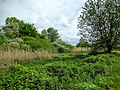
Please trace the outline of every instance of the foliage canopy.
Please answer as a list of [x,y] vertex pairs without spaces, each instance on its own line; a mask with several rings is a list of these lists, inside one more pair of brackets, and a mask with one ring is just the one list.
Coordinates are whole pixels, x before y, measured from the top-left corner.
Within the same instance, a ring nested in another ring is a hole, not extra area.
[[107,52],[111,53],[112,47],[116,45],[120,45],[120,1],[118,0],[88,0],[85,4],[84,8],[83,6],[83,11],[81,15],[79,16],[78,21],[78,28],[80,29],[79,33],[82,37],[86,38],[90,41],[93,46],[94,44],[95,49],[100,48],[107,48]]

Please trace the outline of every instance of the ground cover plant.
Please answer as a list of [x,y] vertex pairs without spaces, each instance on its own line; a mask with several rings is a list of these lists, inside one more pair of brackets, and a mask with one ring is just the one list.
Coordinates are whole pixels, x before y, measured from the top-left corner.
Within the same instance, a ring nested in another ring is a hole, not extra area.
[[120,86],[120,71],[119,73],[120,67],[120,61],[119,63],[120,58],[120,54],[119,53],[113,54],[99,54],[95,56],[84,53],[85,54],[62,54],[51,59],[47,60],[43,60],[18,62],[17,64],[10,67],[9,68],[8,70],[1,70],[0,77],[0,89],[7,90],[111,90],[111,89],[115,90],[119,90]]

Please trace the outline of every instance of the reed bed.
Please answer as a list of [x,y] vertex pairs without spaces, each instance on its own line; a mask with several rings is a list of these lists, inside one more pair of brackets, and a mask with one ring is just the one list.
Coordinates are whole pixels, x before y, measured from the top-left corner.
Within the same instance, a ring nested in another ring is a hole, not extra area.
[[91,48],[87,47],[89,48],[81,47],[77,47],[79,48],[74,48],[70,51],[73,53],[82,52],[87,52],[91,50]]
[[17,50],[9,50],[5,51],[1,51],[0,54],[0,68],[3,68],[8,67],[13,64],[15,64],[16,61],[20,61],[24,60],[22,61],[27,60],[35,60],[39,59],[37,60],[42,59],[48,59],[52,58],[53,54],[53,53],[46,51],[33,51],[35,52],[31,51]]

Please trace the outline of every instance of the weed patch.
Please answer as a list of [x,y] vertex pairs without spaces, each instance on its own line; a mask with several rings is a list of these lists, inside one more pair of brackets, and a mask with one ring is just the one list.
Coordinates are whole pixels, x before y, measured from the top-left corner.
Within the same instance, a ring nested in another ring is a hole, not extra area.
[[[39,90],[76,90],[76,89],[81,90],[87,90],[85,89],[92,90],[104,90],[113,88],[117,90],[118,89],[119,90],[120,83],[120,71],[119,73],[120,68],[120,64],[119,59],[120,61],[120,55],[118,54],[99,54],[95,56],[88,56],[82,59],[78,58],[80,57],[77,58],[77,55],[66,55],[56,56],[55,58],[48,60],[38,61],[35,63],[29,62],[17,64],[10,67],[9,68],[9,69],[5,71],[6,70],[0,71],[4,73],[0,73],[0,89],[10,90],[12,89],[13,90],[15,89],[20,90],[28,89],[28,90],[32,89]],[[75,58],[75,59],[72,58],[76,57]]]

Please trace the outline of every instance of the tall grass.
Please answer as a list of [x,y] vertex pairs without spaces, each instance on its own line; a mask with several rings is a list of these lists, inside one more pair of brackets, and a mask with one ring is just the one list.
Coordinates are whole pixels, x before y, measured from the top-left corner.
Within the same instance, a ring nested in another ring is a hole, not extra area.
[[74,48],[70,51],[73,53],[82,52],[88,52],[92,49],[88,47],[89,48],[81,47],[77,47],[79,48]]
[[5,51],[0,51],[0,68],[3,68],[8,67],[13,64],[17,61],[21,60],[25,61],[23,60],[28,60],[43,59],[48,59],[52,57],[53,56],[52,52],[44,51],[33,51],[35,52],[31,51],[19,50],[16,49],[15,51],[15,49],[11,50],[12,49]]

